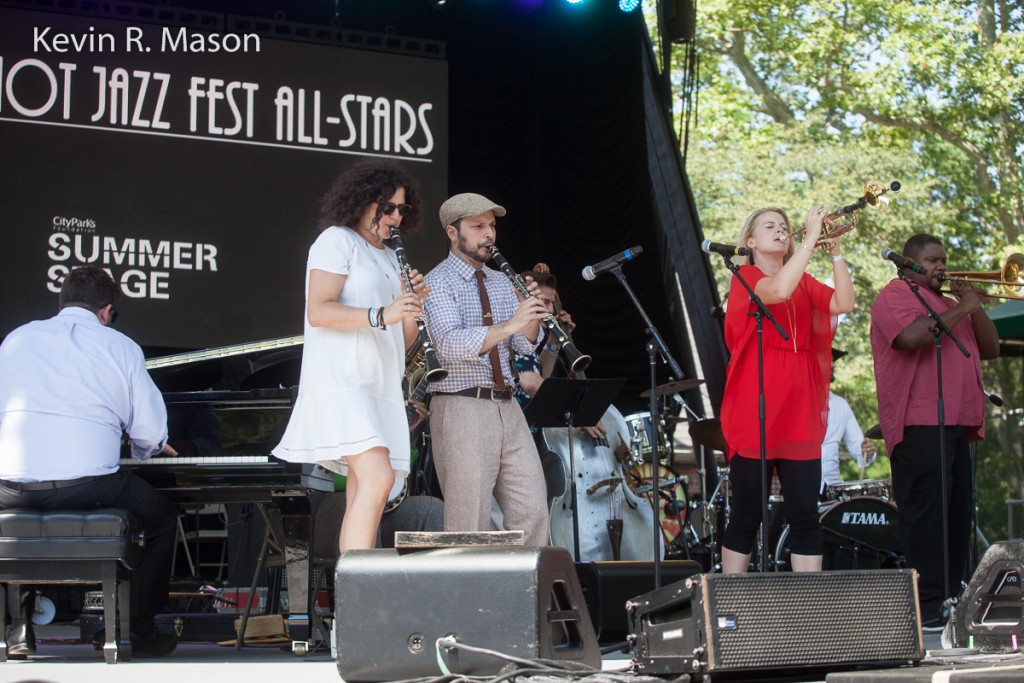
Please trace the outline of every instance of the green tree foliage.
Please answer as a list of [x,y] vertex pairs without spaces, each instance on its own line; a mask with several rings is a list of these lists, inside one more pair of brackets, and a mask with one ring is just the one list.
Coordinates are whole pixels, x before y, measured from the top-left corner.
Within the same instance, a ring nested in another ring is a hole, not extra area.
[[[1024,12],[1018,3],[1001,0],[931,2],[927,0],[699,0],[696,27],[696,95],[688,132],[687,167],[705,234],[716,241],[734,241],[746,214],[764,205],[787,209],[793,224],[800,227],[804,210],[817,201],[833,207],[850,203],[862,195],[867,180],[901,180],[904,189],[883,212],[865,211],[844,245],[856,290],[858,308],[840,322],[835,345],[851,353],[836,365],[836,390],[847,397],[864,429],[878,422],[869,339],[869,309],[879,289],[895,275],[892,266],[878,257],[883,246],[899,250],[910,235],[927,231],[945,240],[952,270],[998,269],[1009,252],[1020,251],[1024,225],[1024,29]],[[988,439],[979,447],[979,500],[982,528],[991,541],[1006,536],[1006,499],[1021,498],[1024,476],[1021,414],[1021,358],[1003,358],[985,367],[987,386],[1008,399],[1004,409],[989,408]],[[672,83],[683,83],[687,50],[675,46],[671,56]],[[823,256],[812,260],[811,273],[825,280],[831,278],[831,262]],[[866,476],[888,476],[888,460],[882,456]],[[725,294],[727,274],[722,268],[719,288]],[[652,5],[647,13],[654,27],[656,14]],[[846,476],[859,477],[849,462]]]

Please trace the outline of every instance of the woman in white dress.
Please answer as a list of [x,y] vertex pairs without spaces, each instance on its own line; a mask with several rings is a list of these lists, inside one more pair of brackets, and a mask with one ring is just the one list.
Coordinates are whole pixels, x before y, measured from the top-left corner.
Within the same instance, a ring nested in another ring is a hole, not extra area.
[[412,294],[404,291],[399,262],[388,244],[391,226],[400,226],[403,233],[417,226],[421,207],[413,179],[393,162],[373,160],[356,164],[336,179],[321,203],[320,235],[310,249],[307,265],[303,355],[298,398],[282,441],[272,453],[281,459],[294,462],[316,462],[327,469],[347,476],[345,511],[339,537],[339,550],[374,548],[378,525],[397,472],[408,474],[410,455],[409,432],[401,384],[405,368],[405,350],[417,339],[414,318],[420,315],[427,290],[418,271],[411,271]]

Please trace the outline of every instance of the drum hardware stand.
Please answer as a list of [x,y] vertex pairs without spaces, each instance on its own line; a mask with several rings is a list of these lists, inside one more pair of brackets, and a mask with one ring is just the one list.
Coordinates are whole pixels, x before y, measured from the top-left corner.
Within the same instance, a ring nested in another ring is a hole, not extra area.
[[659,509],[660,498],[659,475],[657,456],[657,450],[660,443],[658,431],[660,427],[658,418],[656,366],[659,353],[676,377],[682,379],[684,374],[681,368],[672,356],[654,324],[648,315],[625,278],[620,264],[611,271],[622,286],[643,320],[649,337],[646,347],[648,353],[650,370],[650,388],[649,407],[651,418],[649,437],[652,450],[652,481],[655,494],[652,497],[654,520],[653,531],[654,537],[653,550],[655,589],[661,588],[661,529]]
[[854,560],[859,556],[862,549],[872,552],[877,557],[883,556],[889,558],[898,568],[902,568],[906,566],[906,558],[899,553],[888,549],[878,547],[864,542],[860,539],[828,528],[823,528],[823,533],[828,533],[851,544],[850,550]]
[[758,408],[761,476],[761,522],[758,542],[760,572],[767,572],[767,556],[765,549],[769,508],[768,503],[768,484],[766,446],[766,418],[764,380],[763,335],[763,320],[767,318],[785,341],[790,337],[779,324],[760,298],[740,274],[740,266],[723,254],[723,262],[748,293],[749,301],[755,304],[755,309],[748,313],[755,321],[757,335],[759,400]]
[[[950,582],[949,561],[949,531],[948,510],[949,506],[948,457],[946,444],[943,389],[941,334],[946,334],[956,345],[966,359],[971,355],[949,327],[921,295],[918,284],[907,276],[902,267],[897,267],[897,276],[906,283],[927,312],[934,324],[929,329],[932,336],[936,354],[936,367],[938,392],[937,401],[937,420],[938,424],[942,495],[943,566],[944,594],[947,600],[952,599]],[[942,611],[947,609],[944,601]]]
[[596,425],[624,384],[626,378],[608,379],[581,379],[547,378],[524,411],[529,426],[538,428],[565,427],[568,438],[571,487],[570,496],[573,525],[573,549],[575,562],[580,562],[579,518],[574,447],[571,431],[573,427]]

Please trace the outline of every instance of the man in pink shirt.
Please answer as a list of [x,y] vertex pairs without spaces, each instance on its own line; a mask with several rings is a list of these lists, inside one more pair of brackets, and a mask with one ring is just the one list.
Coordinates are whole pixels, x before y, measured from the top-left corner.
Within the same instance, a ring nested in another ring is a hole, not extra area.
[[[920,573],[919,591],[924,625],[939,625],[945,593],[944,587],[942,521],[943,504],[938,421],[938,383],[932,319],[909,284],[894,278],[880,292],[871,309],[871,338],[881,430],[891,462],[895,502],[899,508],[901,541],[909,565]],[[903,248],[903,257],[924,267],[924,274],[905,269],[906,278],[920,286],[918,292],[971,354],[966,358],[950,337],[942,335],[942,371],[947,467],[950,592],[957,594],[965,577],[971,518],[971,477],[968,444],[983,437],[984,405],[980,361],[996,358],[999,353],[997,329],[981,307],[984,296],[967,283],[950,283],[955,300],[940,293],[939,274],[947,272],[946,251],[939,239],[921,233],[910,238]]]

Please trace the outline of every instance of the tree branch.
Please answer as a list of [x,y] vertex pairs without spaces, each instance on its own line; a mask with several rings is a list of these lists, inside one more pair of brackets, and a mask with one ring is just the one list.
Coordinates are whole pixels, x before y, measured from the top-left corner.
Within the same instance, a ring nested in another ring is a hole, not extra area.
[[731,40],[727,42],[723,41],[720,44],[722,52],[730,58],[742,75],[746,83],[762,100],[768,113],[775,121],[787,125],[791,124],[795,119],[793,112],[778,95],[774,93],[763,78],[757,72],[745,53],[745,37],[743,29],[729,29]]

